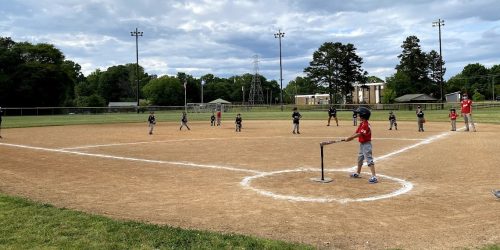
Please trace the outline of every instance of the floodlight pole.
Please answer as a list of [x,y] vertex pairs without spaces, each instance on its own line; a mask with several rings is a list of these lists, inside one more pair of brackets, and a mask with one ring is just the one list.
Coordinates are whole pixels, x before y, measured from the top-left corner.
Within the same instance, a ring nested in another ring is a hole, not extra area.
[[283,88],[282,84],[283,80],[282,73],[282,57],[281,42],[281,38],[284,37],[285,33],[280,30],[276,34],[275,32],[274,37],[279,39],[279,50],[280,68],[280,99],[281,111],[283,111]]
[[139,36],[143,36],[143,32],[139,32],[137,27],[135,30],[135,31],[130,32],[131,34],[131,36],[135,36],[136,38],[136,78],[137,84],[136,93],[137,109],[137,113],[139,113],[139,105],[140,107],[139,98],[139,75],[138,52],[138,38]]
[[439,46],[440,64],[440,97],[441,103],[443,100],[443,60],[442,55],[441,36],[441,26],[444,26],[444,20],[438,19],[439,20],[432,23],[433,27],[436,27],[437,25],[439,32]]
[[187,81],[185,78],[184,83],[184,96],[185,102],[184,109],[185,107],[185,112],[187,115]]
[[203,99],[203,90],[204,80],[201,80],[201,103],[202,105],[204,100]]

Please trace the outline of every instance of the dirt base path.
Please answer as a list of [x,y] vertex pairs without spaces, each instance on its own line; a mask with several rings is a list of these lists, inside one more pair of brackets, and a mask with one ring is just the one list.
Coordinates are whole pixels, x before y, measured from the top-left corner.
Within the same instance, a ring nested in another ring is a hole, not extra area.
[[[340,122],[340,126],[327,127],[325,121],[305,121],[301,123],[301,135],[292,135],[289,121],[245,121],[241,133],[235,133],[233,124],[228,122],[221,127],[211,127],[206,123],[191,123],[191,131],[179,131],[178,123],[163,123],[158,125],[153,136],[149,136],[145,124],[88,125],[14,129],[3,129],[0,144],[0,192],[17,195],[67,208],[123,219],[128,219],[188,228],[237,233],[281,240],[307,243],[322,248],[363,249],[397,248],[414,249],[473,247],[500,242],[500,201],[491,195],[490,190],[494,188],[500,189],[500,173],[498,169],[500,141],[498,125],[479,124],[477,133],[450,132],[448,123],[426,123],[426,132],[418,133],[415,123],[400,122],[398,131],[388,131],[386,122],[372,122],[374,154],[381,183],[372,185],[367,182],[369,176],[366,171],[362,179],[349,179],[347,170],[356,164],[358,142],[336,144],[325,147],[325,175],[334,179],[333,183],[323,184],[312,182],[310,178],[319,176],[319,142],[325,139],[350,136],[355,129],[350,122]],[[397,194],[406,185],[389,178],[396,178],[412,185],[410,189]],[[366,201],[355,201],[388,195],[389,197]]]

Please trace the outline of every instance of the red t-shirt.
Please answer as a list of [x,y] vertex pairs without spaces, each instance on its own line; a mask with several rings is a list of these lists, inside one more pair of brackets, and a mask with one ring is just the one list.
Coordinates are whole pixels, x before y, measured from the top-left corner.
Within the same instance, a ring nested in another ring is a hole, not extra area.
[[466,114],[471,113],[471,111],[472,101],[470,99],[466,99],[461,102],[461,113],[465,113]]
[[360,134],[359,138],[358,136],[358,141],[361,143],[367,142],[371,141],[371,129],[369,124],[368,121],[362,121],[356,131],[356,133]]
[[217,113],[217,118],[221,118],[221,112],[219,110]]
[[449,116],[451,120],[456,120],[457,118],[457,113],[450,113]]

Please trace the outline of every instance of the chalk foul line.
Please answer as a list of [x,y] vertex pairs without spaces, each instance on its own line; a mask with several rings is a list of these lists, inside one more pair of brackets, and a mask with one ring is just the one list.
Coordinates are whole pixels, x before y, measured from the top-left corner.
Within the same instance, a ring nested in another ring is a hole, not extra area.
[[59,149],[55,149],[39,147],[6,143],[0,143],[0,145],[11,147],[50,152],[60,153],[92,157],[119,160],[141,162],[147,163],[162,164],[176,165],[178,166],[193,167],[213,169],[219,169],[232,171],[245,172],[249,173],[258,174],[263,173],[255,170],[243,169],[237,168],[224,166],[199,164],[187,162],[170,161],[156,160],[145,159],[141,158],[125,157],[109,155],[103,154],[89,153]]

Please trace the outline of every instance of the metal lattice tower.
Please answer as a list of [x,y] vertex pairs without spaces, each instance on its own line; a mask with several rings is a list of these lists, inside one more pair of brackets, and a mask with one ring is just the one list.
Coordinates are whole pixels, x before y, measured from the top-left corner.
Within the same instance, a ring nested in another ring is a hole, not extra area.
[[249,104],[251,105],[260,104],[264,104],[263,93],[260,79],[259,70],[259,65],[258,67],[259,59],[257,54],[256,56],[255,54],[253,64],[254,62],[254,73],[249,94]]

